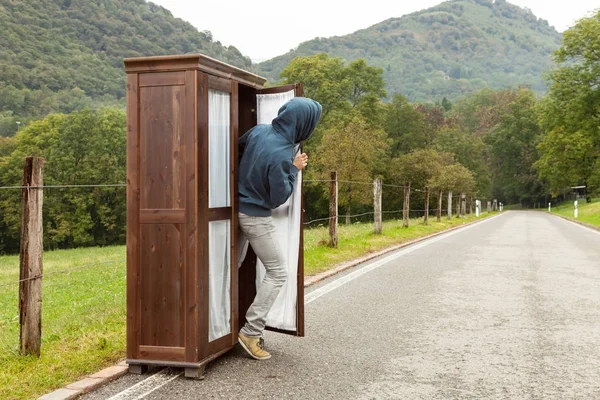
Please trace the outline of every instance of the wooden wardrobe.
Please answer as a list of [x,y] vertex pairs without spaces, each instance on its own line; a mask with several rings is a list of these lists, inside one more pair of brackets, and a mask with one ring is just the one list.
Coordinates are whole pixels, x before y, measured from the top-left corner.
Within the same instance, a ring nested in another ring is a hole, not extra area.
[[[274,110],[277,106],[277,95],[288,93],[294,96],[302,96],[302,85],[264,88],[264,78],[200,54],[188,54],[179,56],[150,57],[125,59],[127,90],[127,362],[132,373],[142,373],[148,365],[183,367],[187,377],[200,377],[207,363],[231,349],[237,342],[237,334],[255,294],[256,258],[250,248],[242,266],[238,268],[239,247],[237,178],[238,174],[238,138],[257,123],[257,98],[265,95]],[[295,326],[291,329],[271,328],[280,332],[304,336],[302,212],[300,213],[297,273],[288,284],[295,285]]]

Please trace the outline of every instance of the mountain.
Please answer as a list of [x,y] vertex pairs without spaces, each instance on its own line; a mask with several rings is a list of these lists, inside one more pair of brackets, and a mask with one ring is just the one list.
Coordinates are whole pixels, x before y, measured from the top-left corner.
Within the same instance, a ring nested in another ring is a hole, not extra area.
[[[0,132],[3,118],[43,116],[50,112],[69,112],[86,105],[121,101],[125,94],[125,77],[122,58],[129,57],[178,54],[200,52],[245,69],[252,69],[251,59],[244,56],[233,46],[223,47],[219,41],[214,41],[210,32],[200,32],[190,24],[174,17],[166,8],[141,0],[0,0]],[[10,127],[17,126],[12,121]]]
[[412,101],[431,101],[440,100],[444,97],[455,100],[468,93],[485,87],[496,88],[514,87],[524,83],[539,93],[546,89],[542,73],[552,66],[551,53],[560,46],[561,35],[544,20],[538,18],[530,11],[501,0],[451,0],[435,7],[398,18],[393,18],[354,33],[340,37],[320,38],[305,42],[286,54],[259,64],[259,72],[273,82],[277,81],[280,73],[295,57],[312,55],[323,52],[350,61],[363,57],[369,64],[384,68],[384,77],[389,95],[401,92]]

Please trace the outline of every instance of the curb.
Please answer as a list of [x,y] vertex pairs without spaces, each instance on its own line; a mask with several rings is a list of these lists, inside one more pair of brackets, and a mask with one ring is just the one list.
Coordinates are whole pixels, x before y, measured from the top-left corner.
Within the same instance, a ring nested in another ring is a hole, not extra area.
[[117,364],[90,375],[78,381],[68,385],[55,391],[39,397],[38,400],[68,400],[75,399],[81,395],[89,392],[128,373],[128,367],[124,360]]
[[558,217],[576,224],[598,231],[600,231],[600,227],[590,224],[576,220],[575,219],[564,216],[557,214],[551,212],[545,211],[547,214]]
[[[125,375],[128,373],[128,366],[124,360],[117,364],[90,375],[78,381],[68,385],[55,391],[39,397],[38,400],[71,400],[76,398]],[[384,249],[340,264],[332,269],[313,276],[304,281],[305,288],[313,285],[341,272],[378,257],[396,250],[464,227],[482,222],[488,219],[491,216],[487,216],[482,219],[466,223],[396,245]]]
[[489,215],[481,219],[463,224],[450,228],[425,236],[383,249],[352,260],[340,264],[332,269],[320,273],[304,280],[304,287],[307,288],[332,276],[370,260],[402,248],[446,233],[452,231],[471,225],[479,223],[493,216]]

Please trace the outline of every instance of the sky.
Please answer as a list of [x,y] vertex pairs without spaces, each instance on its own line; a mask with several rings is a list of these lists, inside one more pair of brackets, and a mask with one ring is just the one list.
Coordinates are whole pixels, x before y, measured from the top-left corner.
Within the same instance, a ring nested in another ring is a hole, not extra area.
[[[282,55],[303,42],[318,37],[326,37],[346,35],[391,18],[395,18],[440,4],[441,0],[369,0],[360,7],[351,7],[349,1],[305,0],[300,1],[252,0],[229,0],[225,1],[199,0],[149,0],[154,3],[162,6],[171,11],[173,15],[190,23],[201,31],[208,30],[213,33],[213,40],[218,41],[227,46],[232,45],[256,62]],[[573,25],[576,20],[586,16],[600,7],[600,0],[509,0],[510,3],[529,8],[537,17],[545,19],[561,33]]]

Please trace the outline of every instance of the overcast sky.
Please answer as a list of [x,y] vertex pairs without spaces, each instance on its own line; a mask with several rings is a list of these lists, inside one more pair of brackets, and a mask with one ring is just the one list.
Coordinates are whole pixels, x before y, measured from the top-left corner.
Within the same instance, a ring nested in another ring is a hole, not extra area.
[[[327,37],[345,35],[370,26],[387,19],[397,17],[440,4],[441,0],[421,0],[417,1],[397,0],[370,0],[360,3],[362,7],[350,7],[351,1],[304,0],[300,1],[249,0],[150,0],[170,10],[174,16],[189,22],[198,29],[211,31],[214,39],[225,45],[233,45],[255,61],[271,58],[285,53],[302,42],[318,37]],[[511,3],[530,8],[537,17],[545,19],[560,32],[569,28],[578,19],[588,15],[600,6],[599,0],[510,0]]]

